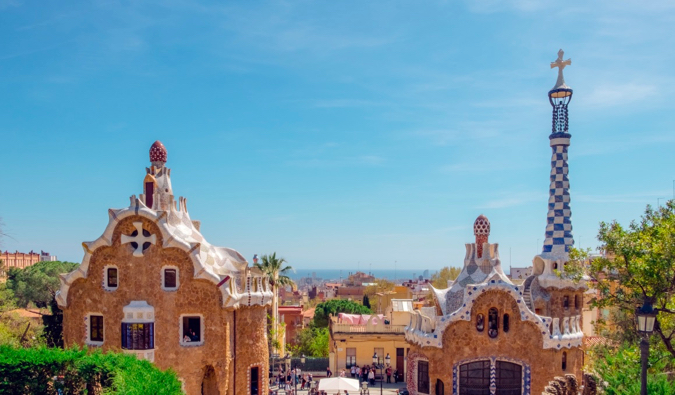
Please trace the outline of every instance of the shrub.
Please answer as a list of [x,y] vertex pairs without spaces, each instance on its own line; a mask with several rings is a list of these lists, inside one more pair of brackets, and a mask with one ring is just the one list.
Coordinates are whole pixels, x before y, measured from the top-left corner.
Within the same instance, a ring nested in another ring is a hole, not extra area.
[[66,350],[53,348],[17,348],[6,346],[0,346],[0,393],[23,394],[90,394],[95,393],[118,394],[151,394],[172,395],[181,393],[181,384],[173,370],[162,371],[147,361],[138,359],[132,355],[117,353],[102,353],[99,349],[91,353],[85,349],[71,348]]

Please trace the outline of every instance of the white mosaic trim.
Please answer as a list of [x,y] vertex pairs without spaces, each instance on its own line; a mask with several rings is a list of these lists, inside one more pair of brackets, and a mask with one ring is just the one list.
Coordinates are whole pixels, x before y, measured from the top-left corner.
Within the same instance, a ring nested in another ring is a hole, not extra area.
[[464,291],[463,305],[456,311],[450,314],[435,318],[435,329],[432,333],[424,331],[419,320],[415,323],[411,318],[411,322],[405,329],[405,338],[410,342],[423,346],[443,348],[443,334],[447,326],[456,321],[471,321],[471,312],[473,303],[479,296],[488,291],[500,291],[505,292],[515,299],[519,307],[521,321],[530,321],[538,327],[542,335],[543,343],[543,349],[557,349],[579,347],[583,344],[583,333],[580,328],[581,316],[567,317],[563,319],[563,326],[561,331],[559,318],[544,317],[535,314],[527,307],[523,298],[523,288],[503,281],[498,276],[494,276],[483,284],[467,285]]
[[[232,308],[238,308],[246,303],[259,304],[265,306],[271,304],[273,297],[272,291],[268,284],[264,284],[255,291],[247,290],[242,282],[234,286],[222,286],[231,281],[230,277],[236,278],[247,277],[255,278],[257,282],[266,282],[263,275],[257,271],[248,267],[248,263],[235,251],[227,248],[213,246],[207,243],[193,226],[192,234],[198,234],[203,242],[189,242],[183,239],[182,234],[175,234],[176,225],[169,223],[170,212],[150,209],[133,194],[130,198],[130,206],[122,209],[108,209],[109,221],[103,234],[93,242],[83,242],[84,255],[81,265],[72,272],[60,275],[61,286],[55,297],[59,307],[68,307],[68,293],[71,285],[78,279],[88,277],[89,264],[95,249],[106,246],[112,246],[112,237],[117,224],[126,217],[139,216],[154,222],[160,230],[162,238],[162,248],[177,248],[188,253],[193,263],[195,279],[199,278],[211,281],[219,287],[222,295],[223,307]],[[227,258],[225,262],[233,268],[228,274],[219,273],[226,269],[217,267],[213,254],[230,255],[236,254],[243,262],[234,261],[234,258]],[[180,218],[184,222],[192,224],[187,211],[186,199],[181,197],[179,201],[178,210],[171,208],[171,217]]]

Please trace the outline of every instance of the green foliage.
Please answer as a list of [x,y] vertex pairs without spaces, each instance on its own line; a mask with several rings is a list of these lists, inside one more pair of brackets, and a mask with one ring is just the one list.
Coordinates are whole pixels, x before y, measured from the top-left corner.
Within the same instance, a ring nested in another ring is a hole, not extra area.
[[28,318],[23,317],[16,313],[11,311],[16,309],[16,301],[12,291],[8,289],[5,283],[0,283],[0,345],[29,346],[34,346],[43,343],[43,326],[35,323]]
[[362,314],[371,314],[372,312],[370,309],[353,301],[336,299],[334,299],[320,303],[316,306],[314,318],[312,322],[313,326],[321,328],[328,328],[328,323],[329,315],[335,316],[339,313]]
[[675,201],[670,201],[655,211],[651,206],[647,206],[645,213],[639,221],[633,221],[627,228],[614,221],[610,223],[601,222],[598,237],[601,244],[600,248],[605,254],[601,257],[589,259],[586,252],[582,251],[575,258],[576,264],[564,270],[578,275],[582,261],[587,261],[588,274],[595,280],[593,285],[598,291],[598,297],[591,299],[591,304],[600,308],[610,308],[629,320],[618,327],[626,331],[624,339],[635,339],[634,326],[629,324],[635,315],[635,310],[647,300],[660,310],[654,331],[674,358],[675,348],[673,344],[675,331]]
[[330,337],[328,328],[326,327],[321,328],[310,326],[299,331],[296,336],[296,346],[290,346],[289,349],[293,355],[304,355],[310,357],[329,357],[329,341]]
[[290,285],[294,287],[296,285],[288,275],[294,269],[290,266],[284,266],[286,259],[276,256],[276,251],[270,255],[263,255],[260,262],[253,265],[262,271],[268,278],[270,283],[273,287]]
[[[587,352],[593,361],[593,368],[595,372],[601,379],[607,395],[639,394],[641,383],[641,368],[639,347],[627,343],[617,349],[603,346],[595,347]],[[652,347],[650,354],[648,366],[648,394],[653,395],[669,395],[675,393],[675,382],[669,381],[666,373],[673,368],[673,362],[669,354],[661,349]]]
[[440,289],[444,289],[448,288],[448,280],[455,280],[461,272],[461,269],[456,267],[446,267],[435,273],[431,275],[431,283],[435,288]]
[[60,390],[64,394],[77,394],[94,393],[100,389],[106,394],[160,394],[164,395],[181,394],[181,384],[173,370],[161,371],[148,361],[140,360],[131,355],[118,353],[103,353],[99,351],[88,353],[87,350],[74,348],[65,350],[45,348],[16,348],[8,346],[0,346],[0,393],[23,394],[58,394]]
[[395,285],[394,283],[385,279],[376,279],[372,282],[375,284],[366,286],[364,290],[364,295],[372,296],[378,293],[382,293],[394,290]]
[[17,305],[24,308],[33,305],[42,308],[48,307],[52,314],[43,316],[44,329],[43,334],[45,340],[50,347],[63,347],[62,332],[62,325],[63,315],[55,300],[55,296],[60,287],[59,275],[73,270],[78,267],[78,263],[54,261],[37,262],[36,264],[23,269],[12,268],[9,273],[7,287],[13,291]]
[[364,295],[362,303],[364,307],[371,308],[370,301],[368,295],[366,295],[368,294]]
[[31,303],[38,307],[42,308],[49,307],[50,302],[54,299],[56,293],[60,287],[59,274],[70,272],[76,268],[79,264],[70,262],[50,261],[52,262],[39,262],[24,269],[10,268],[7,284],[8,288],[13,291],[19,307],[26,307]]

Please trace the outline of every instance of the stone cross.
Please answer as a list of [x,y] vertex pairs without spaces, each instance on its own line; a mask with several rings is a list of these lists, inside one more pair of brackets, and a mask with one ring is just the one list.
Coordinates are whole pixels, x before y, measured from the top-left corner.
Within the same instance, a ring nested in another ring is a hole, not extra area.
[[133,243],[136,244],[133,256],[138,257],[143,257],[143,247],[144,243],[148,242],[154,245],[156,242],[156,235],[144,236],[142,226],[142,222],[134,222],[133,224],[136,229],[136,235],[134,236],[121,235],[121,244]]
[[559,67],[558,74],[558,78],[556,84],[556,88],[565,85],[563,74],[563,69],[567,66],[571,65],[571,59],[563,60],[564,52],[561,48],[558,52],[558,57],[556,61],[551,63],[551,68]]

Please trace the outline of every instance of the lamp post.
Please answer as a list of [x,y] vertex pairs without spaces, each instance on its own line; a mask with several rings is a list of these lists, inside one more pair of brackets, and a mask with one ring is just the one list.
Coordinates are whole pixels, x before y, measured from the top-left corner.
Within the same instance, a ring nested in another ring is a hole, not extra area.
[[[381,375],[380,384],[380,395],[384,394],[383,393],[383,369],[384,365],[382,364],[380,359],[377,354],[376,352],[373,356],[373,363],[376,367],[380,369],[380,377]],[[385,362],[387,366],[390,364],[391,359],[388,353],[384,359]]]
[[[298,379],[297,370],[297,364],[291,368],[296,372],[290,377],[294,377],[294,394],[297,394],[297,383]],[[291,356],[287,354],[286,361],[287,365],[290,369],[291,365]],[[306,360],[304,353],[301,357],[300,361],[303,365],[303,367]]]
[[657,312],[653,307],[651,303],[647,297],[645,297],[643,306],[637,310],[636,314],[637,316],[637,320],[638,332],[643,336],[640,343],[641,357],[641,395],[647,395],[647,370],[649,354],[649,337],[653,331],[656,318]]

